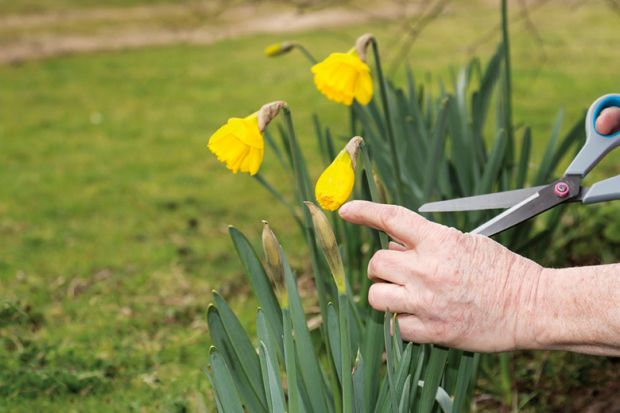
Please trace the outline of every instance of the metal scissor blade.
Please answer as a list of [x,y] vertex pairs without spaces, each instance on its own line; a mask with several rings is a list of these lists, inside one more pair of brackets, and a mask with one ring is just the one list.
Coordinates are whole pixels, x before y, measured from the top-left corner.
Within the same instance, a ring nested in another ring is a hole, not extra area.
[[566,177],[562,181],[569,186],[569,193],[563,196],[558,196],[554,191],[555,183],[545,186],[537,192],[473,230],[471,233],[484,235],[489,237],[512,227],[537,215],[563,202],[569,202],[579,195],[580,189],[580,177]]
[[494,193],[474,196],[435,202],[427,203],[423,205],[419,208],[419,212],[438,212],[461,211],[466,211],[492,209],[498,209],[509,208],[520,202],[544,188],[544,185],[535,187]]

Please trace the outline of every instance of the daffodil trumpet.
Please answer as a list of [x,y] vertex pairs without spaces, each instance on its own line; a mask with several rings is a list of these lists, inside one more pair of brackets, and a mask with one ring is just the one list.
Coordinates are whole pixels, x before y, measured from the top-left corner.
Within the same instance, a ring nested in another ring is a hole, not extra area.
[[262,106],[258,111],[244,118],[231,118],[212,135],[208,142],[208,149],[215,154],[218,160],[226,164],[226,167],[234,173],[241,171],[254,175],[258,172],[264,157],[264,138],[263,134],[267,126],[287,104],[283,101],[275,101]]
[[368,104],[373,97],[373,84],[369,66],[366,62],[366,49],[374,38],[371,34],[366,34],[358,38],[355,46],[345,53],[332,53],[324,60],[312,66],[311,71],[314,76],[314,82],[318,90],[329,99],[335,102],[351,106],[354,100],[363,105]]
[[331,211],[338,209],[350,196],[354,186],[356,162],[360,147],[363,142],[362,137],[356,136],[351,139],[319,177],[315,186],[315,197],[321,208]]

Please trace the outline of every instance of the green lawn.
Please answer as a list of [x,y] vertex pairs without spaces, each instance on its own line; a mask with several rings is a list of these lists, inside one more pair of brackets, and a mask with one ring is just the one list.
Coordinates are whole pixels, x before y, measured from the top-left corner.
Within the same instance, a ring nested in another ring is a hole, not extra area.
[[[0,411],[174,411],[193,404],[197,391],[210,398],[203,372],[209,344],[205,316],[212,288],[223,289],[248,325],[253,322],[254,304],[241,278],[241,269],[227,236],[227,224],[234,224],[258,242],[262,219],[268,219],[298,268],[304,265],[302,244],[285,209],[276,204],[248,175],[232,175],[205,149],[208,136],[229,117],[249,114],[269,100],[287,99],[316,174],[322,168],[314,151],[310,114],[315,111],[342,137],[348,128],[345,109],[323,99],[312,85],[307,62],[298,54],[272,60],[262,57],[262,48],[280,37],[263,35],[224,41],[205,47],[176,46],[71,57],[0,67],[0,369]],[[601,0],[572,11],[555,2],[532,15],[545,43],[546,62],[542,64],[533,37],[518,23],[512,29],[516,121],[533,125],[535,139],[545,141],[558,108],[566,108],[566,126],[600,94],[618,90],[617,18]],[[430,25],[412,49],[409,62],[419,80],[430,73],[449,82],[449,72],[468,58],[467,47],[496,24],[498,10],[485,6],[470,6],[457,1],[448,14]],[[372,29],[389,56],[394,56],[394,29],[385,23],[284,36],[301,41],[319,56],[349,48],[356,35]],[[277,186],[286,191],[290,183],[278,181],[281,175],[273,154],[268,152],[262,171]],[[485,42],[478,51],[485,61],[496,41]],[[619,173],[620,168],[608,161],[605,169]],[[394,81],[402,83],[403,73],[398,72]]]

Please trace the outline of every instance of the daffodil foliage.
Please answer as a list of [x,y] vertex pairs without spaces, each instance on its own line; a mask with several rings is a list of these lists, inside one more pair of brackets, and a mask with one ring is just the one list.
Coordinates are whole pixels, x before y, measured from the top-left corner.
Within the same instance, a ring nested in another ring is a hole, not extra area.
[[[295,183],[295,192],[287,197],[257,173],[258,182],[289,208],[306,241],[313,280],[312,297],[301,296],[296,275],[271,228],[263,231],[264,260],[259,258],[247,237],[233,227],[229,233],[260,306],[256,318],[257,339],[249,336],[223,298],[216,293],[208,314],[209,331],[213,340],[208,371],[219,412],[459,412],[469,410],[481,355],[433,346],[402,342],[391,314],[380,314],[369,306],[367,296],[369,281],[366,275],[367,262],[376,250],[388,247],[385,234],[343,222],[333,212],[350,197],[399,204],[415,209],[423,202],[517,188],[548,181],[559,163],[577,147],[583,120],[579,119],[566,135],[560,136],[561,115],[557,119],[547,150],[537,169],[532,173],[530,154],[532,138],[529,127],[513,128],[508,43],[506,26],[501,44],[485,65],[474,59],[458,71],[451,88],[442,87],[436,97],[429,92],[430,85],[416,84],[410,71],[404,88],[389,85],[383,77],[376,40],[366,35],[350,53],[335,53],[312,67],[315,85],[328,99],[351,106],[351,130],[364,137],[350,140],[356,143],[354,151],[335,142],[329,129],[315,116],[316,135],[325,168],[316,181],[310,173],[296,137],[291,110],[284,108],[283,125],[279,130],[280,144],[252,118],[232,119],[212,136],[209,147],[230,170],[255,174],[259,168],[265,142]],[[547,220],[540,231],[529,222],[501,235],[498,240],[515,250],[534,258],[544,250],[560,218],[561,208],[542,218]],[[467,230],[489,217],[483,213],[432,215],[428,218]],[[361,59],[360,46],[372,45],[372,66]],[[314,198],[327,213],[312,204]]]

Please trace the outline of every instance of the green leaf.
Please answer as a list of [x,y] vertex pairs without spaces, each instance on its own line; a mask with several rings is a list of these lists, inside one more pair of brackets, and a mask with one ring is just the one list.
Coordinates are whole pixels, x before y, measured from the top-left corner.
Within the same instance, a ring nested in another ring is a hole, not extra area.
[[[211,305],[208,310],[207,315],[207,319],[210,333],[214,344],[218,349],[226,361],[239,393],[245,405],[251,410],[257,412],[267,412],[267,403],[262,382],[262,377],[259,369],[259,388],[257,388],[255,377],[249,378],[245,369],[247,366],[242,365],[237,353],[239,350],[232,342],[230,336],[228,335],[219,311],[215,306]],[[257,357],[253,347],[250,354]]]
[[[250,382],[255,392],[260,396],[263,385],[261,377],[259,360],[256,351],[241,324],[236,316],[222,297],[215,291],[213,291],[214,300],[225,331],[228,337],[235,356],[238,360],[243,372]],[[262,397],[260,401],[265,401]]]
[[449,349],[438,347],[433,347],[431,351],[429,362],[424,373],[424,385],[420,397],[420,413],[429,413],[432,411],[440,381],[443,375],[444,370]]
[[[416,360],[415,369],[412,380],[412,383],[418,383],[421,377],[425,361],[426,353],[426,345],[418,345],[416,349],[417,353],[411,359]],[[409,403],[410,406],[413,406],[416,400],[417,390],[418,392],[418,386],[412,386],[411,391]]]
[[529,127],[525,127],[522,143],[521,150],[515,185],[518,189],[524,187],[527,179],[527,173],[529,168],[529,164],[531,151],[531,130]]
[[411,387],[411,375],[407,375],[404,383],[398,410],[401,413],[406,413],[410,411],[409,398]]
[[413,343],[408,343],[406,347],[398,364],[394,382],[395,390],[396,394],[403,394],[405,382],[409,375],[410,367],[413,351]]
[[503,57],[503,45],[499,44],[495,53],[490,60],[486,67],[478,92],[473,94],[472,99],[472,104],[473,108],[472,113],[473,142],[472,143],[477,164],[482,165],[486,164],[486,152],[484,145],[483,131],[494,89],[498,81]]
[[339,317],[333,304],[329,303],[328,305],[327,334],[333,362],[336,368],[339,382],[342,383],[342,362],[341,353],[340,330]]
[[432,197],[432,192],[436,187],[438,173],[438,169],[442,163],[444,152],[445,140],[448,116],[448,106],[450,102],[450,98],[446,97],[441,104],[438,120],[434,131],[432,141],[426,159],[426,163],[424,171],[425,180],[423,190],[423,199],[428,200]]
[[238,395],[236,389],[232,376],[227,366],[225,361],[215,347],[211,347],[209,357],[211,372],[208,376],[212,387],[215,391],[216,395],[218,410],[222,413],[234,413],[236,412],[243,413],[244,411]]
[[[553,155],[550,167],[551,172],[555,171],[560,162],[563,158],[574,156],[580,148],[579,144],[583,140],[584,134],[583,125],[585,122],[585,113],[573,124],[573,126],[564,138]],[[571,146],[575,146],[575,150],[570,151]]]
[[458,371],[456,385],[454,391],[454,402],[452,408],[454,412],[460,412],[462,411],[470,389],[468,387],[472,379],[474,373],[473,358],[473,354],[469,353],[465,353],[461,356]]
[[350,328],[349,323],[350,321],[348,303],[348,299],[346,295],[339,295],[339,316],[340,338],[341,375],[341,381],[343,401],[342,405],[344,413],[353,411],[353,390],[351,362],[351,345]]
[[389,394],[392,408],[396,409],[399,404],[399,399],[397,395],[395,378],[396,373],[397,357],[393,349],[391,333],[392,313],[386,311],[384,321],[384,340],[386,352],[387,375],[389,386]]
[[364,393],[366,388],[365,381],[365,371],[364,373],[365,366],[363,361],[363,357],[360,350],[358,350],[353,370],[352,378],[353,382],[353,388],[355,412],[360,413],[365,413],[370,406],[369,400],[366,400]]
[[276,360],[274,360],[271,353],[263,341],[259,341],[259,352],[262,368],[267,370],[268,386],[269,391],[268,396],[270,412],[275,413],[285,413],[286,411],[283,390],[279,378],[279,371]]
[[504,159],[507,140],[506,133],[502,130],[498,130],[496,140],[488,160],[484,168],[483,174],[479,182],[477,182],[475,194],[487,193],[491,191],[493,184],[497,178]]
[[560,110],[557,116],[542,160],[537,174],[535,180],[535,185],[546,183],[550,178],[553,171],[553,159],[555,154],[557,142],[564,116],[564,111]]
[[297,413],[305,411],[301,393],[300,384],[298,380],[299,373],[292,326],[290,316],[288,309],[283,309],[283,322],[284,336],[283,336],[285,356],[285,364],[287,376],[288,400],[289,413]]
[[[257,317],[256,322],[258,339],[265,344],[265,349],[269,356],[270,361],[275,364],[272,368],[278,371],[278,366],[277,362],[278,358],[278,352],[282,358],[284,353],[280,353],[280,350],[283,346],[282,341],[275,335],[265,317],[263,311],[259,308],[257,312]],[[264,358],[260,360],[260,366],[263,379],[263,383],[269,406],[269,410],[273,411],[274,407],[273,404],[274,404],[271,385],[269,376],[269,372],[264,364],[265,360]]]
[[266,274],[258,257],[248,240],[240,231],[231,226],[229,232],[249,280],[268,321],[271,325],[273,330],[279,338],[282,334],[282,316],[280,307],[270,281]]
[[305,315],[297,287],[296,280],[284,253],[281,254],[284,271],[285,283],[289,299],[289,306],[291,318],[295,339],[296,352],[299,356],[299,366],[304,385],[310,397],[310,401],[312,405],[312,410],[317,411],[329,411],[331,410],[327,407],[331,405],[327,391],[327,387],[320,366],[319,361],[315,353],[311,337],[306,322]]
[[288,166],[285,162],[281,152],[268,130],[264,130],[264,136],[265,140],[271,148],[278,160],[282,167],[286,169],[288,168]]

